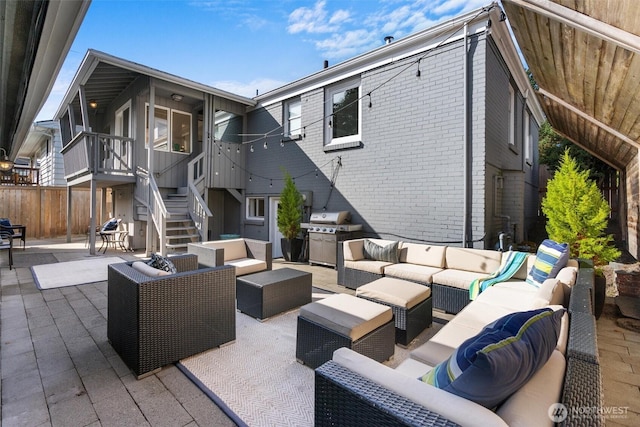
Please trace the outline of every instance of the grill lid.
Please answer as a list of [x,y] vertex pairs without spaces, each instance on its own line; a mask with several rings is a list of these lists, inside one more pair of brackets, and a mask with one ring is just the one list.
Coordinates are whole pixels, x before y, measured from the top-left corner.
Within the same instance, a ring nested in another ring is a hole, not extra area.
[[318,212],[310,214],[310,222],[320,224],[343,224],[349,222],[351,218],[350,211],[339,211],[337,212]]

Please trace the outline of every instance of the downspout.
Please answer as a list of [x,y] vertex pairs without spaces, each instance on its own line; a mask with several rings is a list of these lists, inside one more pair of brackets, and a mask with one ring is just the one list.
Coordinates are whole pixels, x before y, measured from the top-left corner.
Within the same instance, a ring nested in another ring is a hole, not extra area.
[[[149,98],[149,129],[147,139],[148,146],[147,153],[147,167],[150,180],[153,175],[154,171],[154,135],[153,135],[155,127],[155,83],[154,79],[150,79]],[[149,186],[147,203],[148,207],[145,246],[145,252],[146,256],[150,256],[152,251],[153,243],[153,237],[154,227],[150,203],[151,199],[151,191]]]
[[463,31],[464,31],[463,38],[464,41],[463,46],[464,50],[463,71],[463,142],[464,146],[463,153],[463,205],[462,240],[462,247],[467,247],[467,240],[469,200],[469,187],[468,183],[470,174],[468,163],[469,155],[468,118],[468,55],[467,51],[468,47],[467,32],[467,24],[465,23]]

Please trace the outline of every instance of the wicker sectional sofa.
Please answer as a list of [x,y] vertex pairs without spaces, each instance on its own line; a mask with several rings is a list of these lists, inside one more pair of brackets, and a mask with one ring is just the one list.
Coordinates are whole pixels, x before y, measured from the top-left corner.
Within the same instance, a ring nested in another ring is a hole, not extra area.
[[[604,425],[597,409],[602,407],[601,378],[596,339],[595,318],[592,313],[594,269],[583,263],[579,267],[573,266],[565,268],[554,286],[533,290],[525,288],[526,284],[496,285],[483,292],[429,341],[411,352],[409,358],[393,369],[345,348],[336,351],[332,359],[315,370],[315,426],[342,425],[430,425],[535,426],[560,424],[573,426]],[[473,401],[417,380],[438,363],[447,359],[457,345],[506,313],[520,312],[542,307],[550,307],[557,310],[564,309],[556,303],[566,302],[569,297],[556,346],[547,362],[520,388],[496,408],[489,409]]]
[[[455,314],[464,308],[469,302],[469,286],[473,279],[487,277],[499,269],[504,253],[490,250],[403,242],[398,242],[398,263],[373,260],[365,258],[364,249],[365,241],[368,240],[381,246],[397,243],[395,241],[378,239],[355,239],[344,241],[338,248],[338,284],[353,289],[385,276],[393,277],[418,283],[431,287],[434,308]],[[524,281],[535,259],[533,253],[511,279]]]

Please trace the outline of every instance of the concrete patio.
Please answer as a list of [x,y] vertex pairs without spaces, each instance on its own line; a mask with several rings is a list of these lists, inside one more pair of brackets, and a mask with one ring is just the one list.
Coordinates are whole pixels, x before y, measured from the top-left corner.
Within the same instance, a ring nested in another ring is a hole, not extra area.
[[[173,365],[167,366],[157,373],[138,381],[112,348],[107,339],[107,282],[40,291],[36,286],[28,264],[20,264],[21,258],[34,264],[45,254],[52,254],[60,262],[81,259],[88,256],[88,249],[84,247],[84,236],[77,236],[69,245],[62,239],[27,241],[27,250],[15,249],[14,260],[19,265],[10,271],[6,253],[0,254],[0,336],[1,414],[2,426],[141,426],[230,426],[235,425],[217,406]],[[617,308],[609,300],[598,323],[598,341],[603,380],[605,407],[601,409],[608,425],[640,426],[640,333],[619,327],[616,322]],[[330,268],[295,263],[295,267],[312,272],[314,286],[341,292],[350,291],[336,284],[336,271]],[[142,252],[126,253],[110,249],[104,256],[119,256],[126,260],[144,257]],[[273,268],[293,265],[277,260]]]

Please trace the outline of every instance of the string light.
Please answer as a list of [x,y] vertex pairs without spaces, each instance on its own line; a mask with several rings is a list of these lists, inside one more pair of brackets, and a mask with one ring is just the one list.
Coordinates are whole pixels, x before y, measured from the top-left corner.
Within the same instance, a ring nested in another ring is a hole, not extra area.
[[281,140],[280,142],[280,146],[283,147],[285,146],[284,140]]
[[265,141],[263,145],[264,150],[265,149],[268,149],[268,145],[266,141]]
[[236,152],[238,155],[240,152],[240,146],[238,145]]
[[250,173],[249,180],[251,183],[252,181],[252,176]]
[[369,99],[369,101],[368,108],[372,108],[371,92],[368,93]]
[[250,147],[250,152],[254,153],[252,152],[254,152],[254,148],[252,143]]
[[231,170],[235,170],[235,165],[233,162],[232,165]]
[[421,58],[419,58],[417,63],[418,67],[415,75],[417,76],[415,77],[420,77],[421,75],[420,64]]
[[318,178],[318,171],[319,170],[315,169],[315,177]]
[[230,152],[230,145],[227,145],[227,152]]
[[272,179],[270,179],[270,185],[268,186],[272,187],[273,186],[272,181]]

